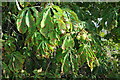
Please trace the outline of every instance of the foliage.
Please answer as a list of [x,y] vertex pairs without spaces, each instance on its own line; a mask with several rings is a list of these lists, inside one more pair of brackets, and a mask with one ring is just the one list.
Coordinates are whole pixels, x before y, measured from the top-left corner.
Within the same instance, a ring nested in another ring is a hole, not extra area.
[[[16,3],[12,2],[13,3],[3,3],[3,21],[2,19],[3,27],[3,50],[3,78],[24,78],[28,77],[35,78],[59,78],[63,77],[72,78],[119,78],[119,67],[120,37],[120,33],[119,29],[120,23],[119,3],[42,3],[38,4],[30,2],[20,2],[20,6],[19,6],[22,10],[19,11],[17,8]],[[12,9],[14,6],[14,10]]]

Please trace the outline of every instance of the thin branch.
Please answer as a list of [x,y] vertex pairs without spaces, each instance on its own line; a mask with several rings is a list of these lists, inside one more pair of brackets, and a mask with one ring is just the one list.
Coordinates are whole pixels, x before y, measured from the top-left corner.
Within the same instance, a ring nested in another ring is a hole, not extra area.
[[16,1],[16,3],[18,10],[22,10],[20,7],[20,6],[17,0]]
[[50,65],[51,61],[48,63],[48,65],[46,69],[45,73],[45,75]]

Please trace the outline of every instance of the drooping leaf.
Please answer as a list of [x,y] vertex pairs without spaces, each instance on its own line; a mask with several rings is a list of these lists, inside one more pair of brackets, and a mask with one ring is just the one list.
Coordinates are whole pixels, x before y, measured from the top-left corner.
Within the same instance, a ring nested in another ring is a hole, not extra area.
[[40,30],[40,31],[42,35],[46,38],[48,38],[48,36],[49,30],[48,32],[49,28],[47,27],[45,27]]
[[35,22],[35,20],[30,10],[31,9],[29,9],[26,14],[26,25],[28,26],[28,30],[30,33],[35,31],[36,27]]
[[53,8],[57,10],[59,14],[57,15],[62,15],[63,14],[63,10],[58,6],[54,5],[52,5]]
[[27,27],[25,23],[25,14],[26,10],[23,10],[19,16],[18,14],[18,18],[16,22],[18,31],[23,34],[26,33],[27,29]]
[[74,47],[74,41],[70,34],[66,34],[66,36],[63,42],[62,47],[63,51],[65,49]]
[[73,11],[67,8],[65,9],[64,10],[70,13],[72,18],[76,21],[79,21],[77,14]]
[[42,35],[46,38],[50,37],[48,38],[53,37],[50,35],[54,35],[51,33],[55,31],[54,28],[54,23],[52,21],[52,17],[51,19],[50,15],[48,15],[45,20],[45,22],[43,19],[41,22],[42,25],[42,21],[44,21],[43,25],[44,23],[44,25],[43,29],[42,27],[40,31]]
[[30,15],[30,10],[28,10],[26,14],[26,24],[29,28],[30,26],[30,19],[31,13]]
[[33,12],[33,16],[35,16],[37,22],[37,19],[39,19],[39,13],[35,7],[31,7],[31,9],[32,9],[34,13]]
[[21,53],[17,52],[15,52],[14,55],[17,60],[22,64],[24,63],[24,58],[25,58]]
[[47,11],[42,14],[44,15],[42,20],[41,23],[41,28],[45,27],[45,23],[47,16],[48,18],[48,14],[50,10],[49,8]]
[[66,62],[66,58],[67,59],[69,53],[66,53],[63,60],[61,68],[61,73],[64,73],[64,66]]

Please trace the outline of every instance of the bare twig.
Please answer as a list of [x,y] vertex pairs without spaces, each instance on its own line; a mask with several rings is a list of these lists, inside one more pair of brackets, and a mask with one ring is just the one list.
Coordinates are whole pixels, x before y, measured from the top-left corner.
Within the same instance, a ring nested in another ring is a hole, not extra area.
[[45,75],[50,65],[51,61],[48,63],[47,69],[46,67],[45,73]]

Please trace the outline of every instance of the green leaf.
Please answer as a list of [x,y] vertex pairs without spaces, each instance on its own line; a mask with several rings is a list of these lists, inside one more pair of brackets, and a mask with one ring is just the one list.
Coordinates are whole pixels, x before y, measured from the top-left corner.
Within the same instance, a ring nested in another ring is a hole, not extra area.
[[18,52],[12,52],[14,53],[10,54],[10,58],[8,66],[10,70],[14,72],[19,72],[17,71],[22,70],[24,61],[25,56],[24,58],[24,56],[19,53],[21,52],[16,51]]
[[45,27],[45,23],[47,16],[48,18],[48,14],[50,10],[49,8],[47,11],[42,14],[44,15],[42,20],[41,23],[41,28]]
[[29,28],[30,26],[30,18],[31,14],[29,9],[26,14],[26,24]]
[[63,10],[58,6],[54,5],[52,5],[53,8],[57,10],[60,14],[61,16],[63,14]]
[[36,20],[40,18],[39,15],[39,13],[35,7],[31,7],[31,9],[32,9],[34,13],[33,16],[35,16]]
[[57,33],[54,32],[49,32],[48,37],[50,37],[50,39],[55,39],[56,38],[55,34]]
[[23,34],[26,33],[27,29],[27,27],[25,23],[25,14],[26,10],[23,10],[20,15],[17,16],[19,17],[16,22],[18,31]]
[[66,36],[64,40],[62,45],[62,49],[73,48],[74,46],[74,41],[70,34],[66,34]]
[[[52,36],[52,33],[50,33],[55,31],[53,22],[52,21],[52,17],[51,19],[50,15],[48,15],[44,23],[45,26],[43,28],[42,27],[40,31],[41,33],[45,38],[52,37],[51,34]],[[41,22],[42,22],[42,21],[41,20]]]
[[65,72],[64,71],[64,67],[66,59],[69,53],[66,53],[66,55],[64,57],[61,68],[61,73]]
[[12,57],[9,61],[9,62],[8,66],[10,70],[14,72],[14,69],[12,63]]
[[17,60],[22,64],[24,63],[24,59],[25,57],[18,52],[15,52],[14,55]]
[[83,50],[84,46],[81,44],[79,49],[78,50],[78,54],[82,54],[81,53]]
[[48,38],[49,28],[47,27],[45,27],[40,30],[40,31],[42,35],[46,38]]
[[93,71],[93,62],[91,58],[89,61],[87,57],[86,56],[88,66],[90,67],[91,71]]
[[73,11],[67,8],[63,10],[65,10],[65,11],[70,13],[72,16],[74,20],[79,21],[77,14]]
[[11,44],[8,46],[10,46],[10,50],[13,51],[17,50],[16,49],[16,47],[13,43],[9,43]]
[[28,30],[31,34],[32,33],[36,30],[35,20],[30,10],[28,10],[26,14],[26,25],[28,26]]
[[8,70],[8,67],[6,63],[4,62],[2,62],[2,65],[3,69],[7,70],[6,69]]
[[41,26],[41,22],[43,18],[44,14],[49,8],[49,7],[46,8],[41,11],[43,12],[38,13],[38,18],[36,18],[36,25],[39,31],[40,31]]
[[60,30],[65,30],[66,29],[66,25],[62,19],[57,19],[57,22]]

